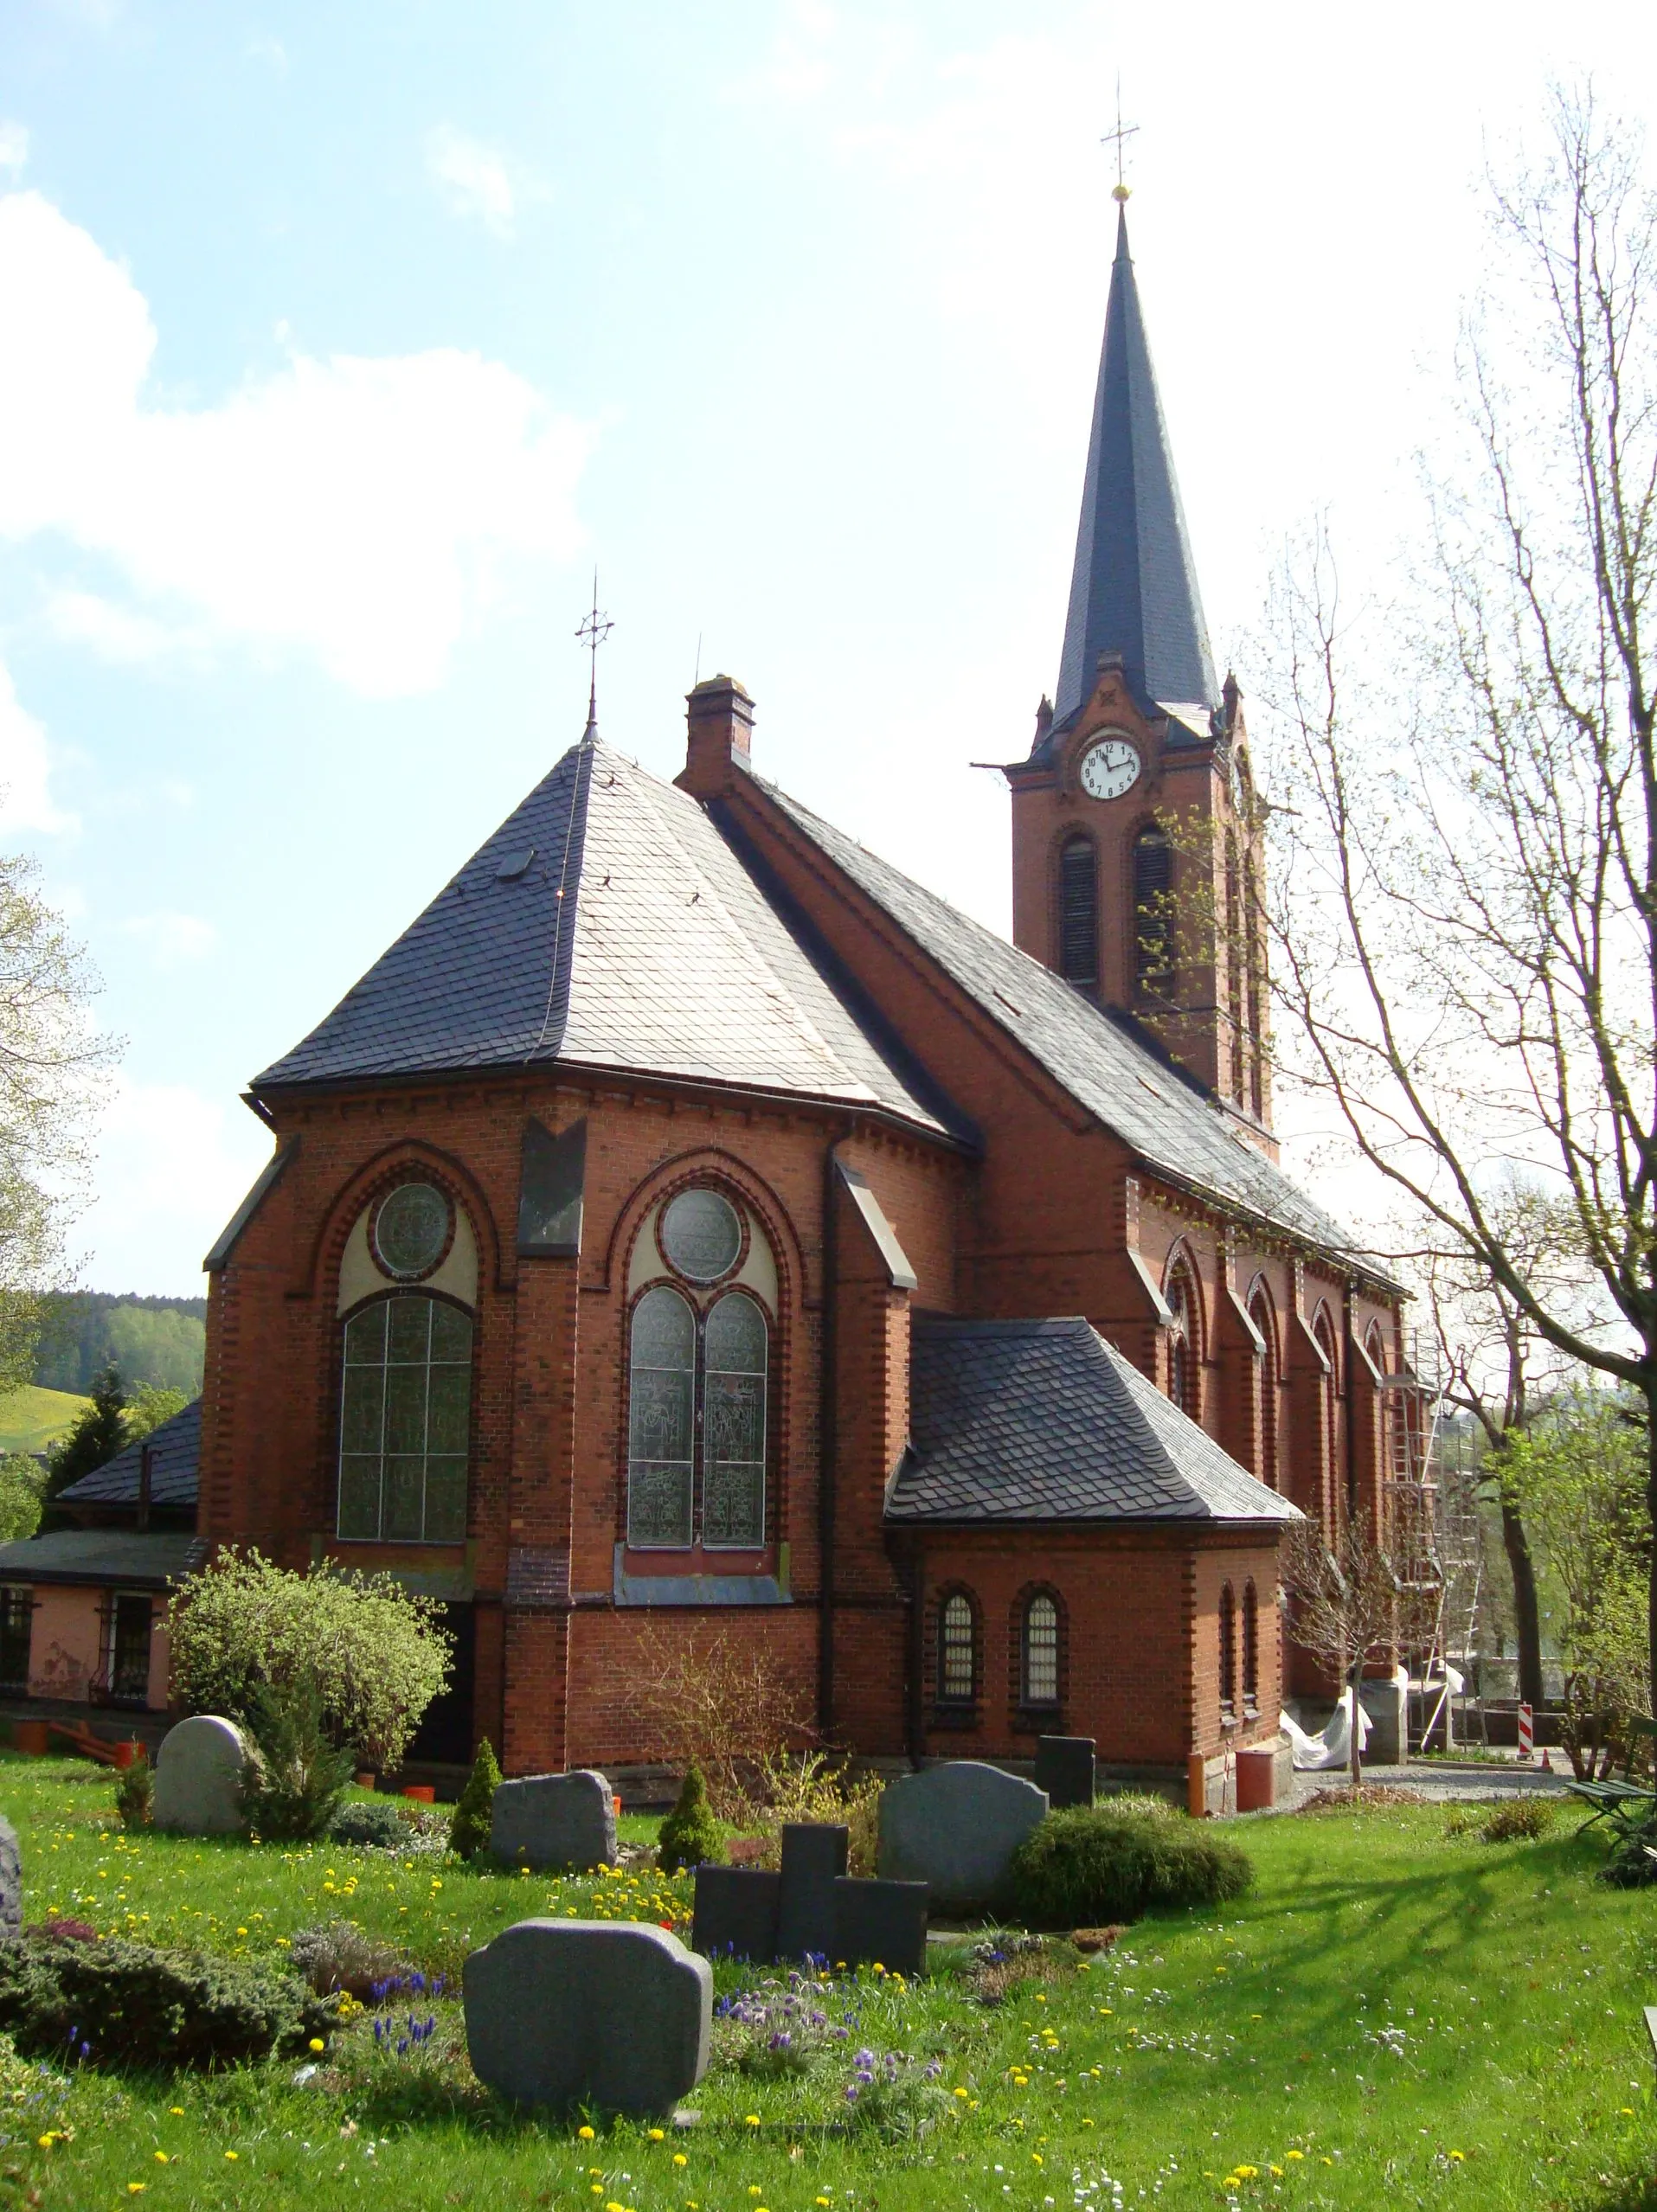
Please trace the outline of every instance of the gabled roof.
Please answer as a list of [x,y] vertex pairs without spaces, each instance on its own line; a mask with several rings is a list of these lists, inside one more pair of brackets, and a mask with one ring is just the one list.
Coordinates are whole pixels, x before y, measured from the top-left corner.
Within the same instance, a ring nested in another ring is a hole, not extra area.
[[141,1532],[125,1529],[80,1529],[57,1531],[0,1545],[0,1581],[126,1587],[160,1589],[196,1570],[206,1561],[207,1542],[189,1531]]
[[311,1034],[255,1079],[254,1090],[556,1062],[655,1074],[879,1108],[934,1132],[947,1131],[940,1103],[919,1095],[800,939],[794,934],[696,801],[618,755],[588,731]]
[[1065,1092],[1159,1174],[1258,1222],[1354,1263],[1362,1258],[1348,1233],[1271,1162],[1229,1131],[1222,1110],[1170,1069],[1126,1029],[1040,963],[912,881],[773,786],[764,786],[783,813],[902,929],[998,1026],[1018,1042]]
[[201,1417],[201,1402],[198,1398],[143,1439],[130,1445],[108,1462],[71,1484],[60,1495],[61,1501],[73,1504],[138,1504],[144,1454],[148,1452],[151,1460],[151,1504],[158,1506],[193,1508],[197,1499]]
[[1292,1503],[1251,1476],[1082,1318],[966,1322],[928,1316],[914,1325],[911,1362],[911,1443],[890,1487],[885,1515],[891,1523],[1118,1522],[1288,1523],[1301,1517]]
[[1182,719],[1214,707],[1219,700],[1198,587],[1128,247],[1124,208],[1119,208],[1118,233],[1093,416],[1067,621],[1055,704],[1055,725],[1063,724],[1089,696],[1101,653],[1121,652],[1129,684],[1145,703],[1173,703]]

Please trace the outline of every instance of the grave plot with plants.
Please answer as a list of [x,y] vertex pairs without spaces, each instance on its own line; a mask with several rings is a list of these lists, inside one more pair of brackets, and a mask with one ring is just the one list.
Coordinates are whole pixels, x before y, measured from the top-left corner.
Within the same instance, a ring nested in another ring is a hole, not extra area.
[[[0,2051],[0,2201],[82,2207],[145,2198],[159,2206],[507,2202],[639,2212],[845,2212],[859,2208],[1451,2204],[1519,2208],[1646,2206],[1657,2139],[1641,2004],[1657,1997],[1657,1893],[1602,1881],[1612,1839],[1565,1811],[1533,1836],[1393,1802],[1200,1828],[1167,1814],[1163,1881],[1204,1854],[1241,1844],[1253,1875],[1223,1879],[1217,1902],[1169,1906],[1093,1931],[986,1923],[933,1943],[924,1979],[864,1970],[717,1967],[712,2064],[678,2126],[517,2113],[484,2091],[467,2067],[458,1983],[466,1951],[529,1914],[665,1921],[687,1933],[692,1881],[651,1864],[656,1823],[621,1822],[618,1867],[583,1878],[522,1875],[447,1850],[443,1808],[414,1815],[352,1792],[345,1807],[399,1822],[386,1843],[180,1839],[119,1824],[112,1778],[74,1762],[0,1758],[0,1805],[20,1833],[28,1923],[79,1923],[53,1940],[25,1935],[17,1953],[82,1962],[57,1988],[87,2009],[72,2019],[0,1990],[12,2022]],[[144,2067],[93,1995],[144,1996],[150,2023],[191,2020],[195,2041]],[[119,1971],[124,1945],[188,1955],[195,1982],[127,1992]],[[1040,1854],[1048,1923],[1106,1891],[1057,1895],[1050,1837]],[[1107,1842],[1111,1882],[1140,1878],[1121,1837]]]

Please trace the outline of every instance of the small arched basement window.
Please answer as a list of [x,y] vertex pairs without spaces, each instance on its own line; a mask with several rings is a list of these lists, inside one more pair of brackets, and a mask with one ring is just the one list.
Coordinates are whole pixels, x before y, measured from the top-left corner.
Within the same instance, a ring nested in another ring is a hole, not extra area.
[[1221,1589],[1219,1606],[1219,1702],[1223,1716],[1229,1718],[1235,1716],[1236,1703],[1237,1652],[1236,1648],[1236,1613],[1234,1589],[1229,1581]]
[[1139,833],[1134,843],[1133,876],[1136,989],[1143,995],[1166,995],[1173,977],[1172,848],[1167,835],[1159,828],[1148,826]]
[[947,1597],[940,1613],[938,1647],[938,1696],[941,1704],[964,1705],[973,1702],[976,1687],[976,1625],[973,1602],[964,1592],[957,1591]]
[[1059,1613],[1056,1600],[1047,1592],[1037,1592],[1027,1600],[1023,1610],[1020,1642],[1021,1705],[1027,1708],[1056,1708],[1059,1702]]
[[1096,853],[1091,837],[1076,834],[1065,841],[1059,856],[1059,899],[1060,971],[1067,980],[1082,984],[1094,984],[1098,978],[1097,882]]

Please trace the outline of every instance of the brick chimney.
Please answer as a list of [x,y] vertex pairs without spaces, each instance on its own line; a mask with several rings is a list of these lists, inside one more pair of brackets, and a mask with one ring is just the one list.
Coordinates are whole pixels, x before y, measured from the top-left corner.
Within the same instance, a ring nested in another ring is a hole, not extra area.
[[749,766],[754,703],[740,682],[723,673],[697,684],[687,696],[688,747],[686,767],[676,780],[678,786],[700,800],[720,797],[731,788],[733,774]]

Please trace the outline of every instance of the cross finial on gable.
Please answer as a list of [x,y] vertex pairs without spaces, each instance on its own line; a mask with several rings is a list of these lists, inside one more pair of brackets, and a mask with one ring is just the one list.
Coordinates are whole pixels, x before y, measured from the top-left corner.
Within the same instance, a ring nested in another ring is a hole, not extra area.
[[1119,177],[1111,195],[1121,204],[1131,196],[1131,189],[1126,185],[1124,172],[1126,140],[1138,132],[1139,125],[1124,125],[1122,119],[1121,96],[1121,80],[1119,73],[1116,82],[1116,124],[1113,131],[1104,134],[1101,144],[1115,146]]
[[596,652],[614,626],[613,620],[599,608],[597,602],[597,575],[595,568],[593,581],[593,605],[575,634],[588,651],[590,669],[588,729],[594,729],[596,721]]

